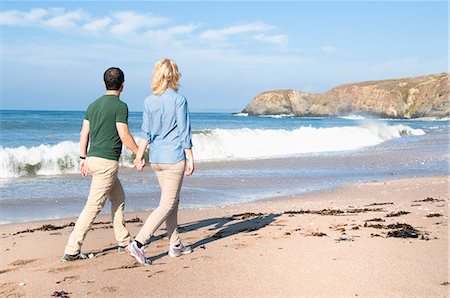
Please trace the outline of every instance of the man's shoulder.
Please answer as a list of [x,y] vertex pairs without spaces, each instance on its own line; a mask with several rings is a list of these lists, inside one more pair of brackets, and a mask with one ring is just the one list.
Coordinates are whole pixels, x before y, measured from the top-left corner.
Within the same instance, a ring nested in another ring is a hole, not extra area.
[[94,107],[99,104],[103,101],[104,101],[105,97],[103,94],[102,96],[101,96],[94,100],[89,104],[88,108],[90,108]]

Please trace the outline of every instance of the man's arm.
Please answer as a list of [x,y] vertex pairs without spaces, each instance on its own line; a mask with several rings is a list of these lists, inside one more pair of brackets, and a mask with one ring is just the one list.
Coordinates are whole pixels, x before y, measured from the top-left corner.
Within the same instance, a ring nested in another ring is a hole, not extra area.
[[[80,132],[80,157],[86,157],[89,140],[90,125],[88,120],[84,119],[83,121],[82,128]],[[86,160],[81,158],[80,163],[80,172],[83,177],[86,177],[88,174],[87,166],[86,164]]]
[[123,144],[136,154],[138,151],[138,147],[128,128],[128,124],[120,122],[116,122],[116,127],[120,138]]
[[136,154],[136,157],[134,161],[134,166],[137,170],[138,171],[142,171],[142,170],[145,165],[144,153],[149,143],[149,141],[144,139],[141,139],[139,146],[138,151]]

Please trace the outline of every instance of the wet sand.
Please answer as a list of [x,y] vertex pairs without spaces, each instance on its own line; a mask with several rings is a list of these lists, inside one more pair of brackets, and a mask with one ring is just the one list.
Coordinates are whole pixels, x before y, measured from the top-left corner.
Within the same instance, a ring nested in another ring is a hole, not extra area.
[[[447,297],[449,288],[448,227],[449,177],[412,178],[352,185],[335,190],[300,196],[277,198],[253,203],[216,208],[181,210],[179,215],[180,231],[184,243],[195,248],[192,254],[173,259],[167,256],[168,242],[163,228],[156,232],[147,250],[147,255],[154,264],[143,268],[127,254],[118,253],[108,215],[99,217],[86,239],[82,252],[96,254],[92,259],[61,263],[59,259],[64,249],[74,219],[35,222],[0,226],[0,297],[47,297],[51,296],[62,297],[144,297],[235,297],[240,296],[263,297],[311,297],[374,297]],[[133,212],[126,215],[127,226],[134,237],[147,216],[148,212]]]

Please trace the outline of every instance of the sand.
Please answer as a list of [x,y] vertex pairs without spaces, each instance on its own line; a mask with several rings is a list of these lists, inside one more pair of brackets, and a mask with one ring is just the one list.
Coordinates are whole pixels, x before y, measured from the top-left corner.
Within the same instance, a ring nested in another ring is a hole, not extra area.
[[[185,244],[193,246],[193,254],[172,258],[167,255],[168,244],[164,228],[158,230],[147,250],[147,255],[154,263],[149,267],[140,266],[126,253],[117,253],[113,232],[107,216],[100,216],[86,238],[82,251],[96,254],[92,259],[61,263],[60,258],[71,230],[70,222],[76,219],[35,222],[0,226],[1,245],[0,276],[0,297],[54,297],[182,297],[370,297],[447,297],[449,288],[448,227],[449,177],[429,177],[386,181],[347,186],[337,190],[286,198],[277,198],[255,203],[197,210],[180,210],[179,219],[181,236]],[[145,220],[148,212],[126,213],[127,226],[134,237],[142,222],[132,222],[137,218]],[[418,238],[405,238],[387,237],[395,234],[409,236],[391,224],[408,224],[414,228],[409,235]],[[63,228],[46,231],[40,230],[30,231],[48,224]],[[387,216],[400,211],[410,213]]]

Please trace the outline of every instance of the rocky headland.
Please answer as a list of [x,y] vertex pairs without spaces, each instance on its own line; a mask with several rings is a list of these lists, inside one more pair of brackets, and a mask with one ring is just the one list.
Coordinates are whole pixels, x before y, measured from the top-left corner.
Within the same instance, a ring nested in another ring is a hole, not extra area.
[[361,113],[386,118],[406,118],[433,117],[438,118],[449,117],[450,113],[449,88],[449,73],[441,73],[417,77],[372,81],[340,85],[320,94],[313,94],[291,89],[266,91],[255,96],[242,112],[251,115],[276,115],[285,114],[300,117],[323,116],[335,116],[353,113]]

